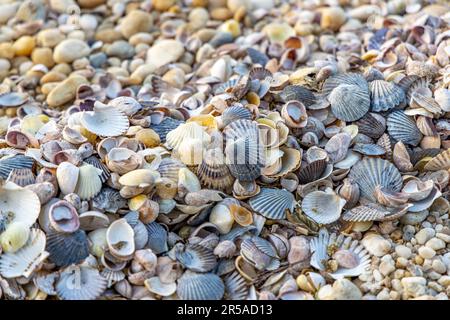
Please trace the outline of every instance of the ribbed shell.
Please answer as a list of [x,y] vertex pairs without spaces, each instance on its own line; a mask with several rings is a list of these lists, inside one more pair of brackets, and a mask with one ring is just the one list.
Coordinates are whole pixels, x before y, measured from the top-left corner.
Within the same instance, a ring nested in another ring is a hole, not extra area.
[[374,202],[377,202],[374,195],[375,187],[379,185],[391,191],[400,191],[402,184],[402,178],[400,173],[396,167],[391,163],[389,161],[378,158],[366,158],[354,165],[350,171],[349,176],[353,181],[357,183],[360,189],[361,196]]
[[402,103],[405,99],[405,93],[402,88],[394,83],[383,80],[375,80],[369,83],[370,92],[371,106],[371,110],[376,112],[385,111],[389,110],[397,106]]
[[91,156],[87,158],[83,161],[95,167],[96,168],[101,170],[102,172],[99,177],[100,177],[102,183],[104,183],[108,180],[111,175],[110,171],[106,165],[100,160],[95,156]]
[[225,291],[225,287],[222,279],[218,276],[212,273],[203,273],[203,274],[186,271],[178,280],[177,293],[180,298],[184,300],[220,300],[224,295]]
[[119,191],[113,189],[108,187],[104,187],[92,200],[92,205],[93,209],[97,209],[101,211],[104,211],[112,213],[117,213],[118,210],[125,207],[127,205],[127,201],[120,195]]
[[168,235],[166,230],[163,226],[156,222],[155,222],[150,223],[145,225],[148,233],[148,247],[156,254],[160,254],[164,252],[168,251],[168,246],[167,241]]
[[185,123],[179,126],[175,129],[169,132],[166,137],[166,143],[169,148],[178,149],[185,139],[189,138],[194,139],[199,139],[202,143],[206,145],[210,142],[211,138],[206,132],[204,128],[195,122],[188,122],[190,123]]
[[84,164],[79,167],[79,175],[77,185],[75,191],[79,196],[82,200],[89,200],[96,196],[100,192],[102,188],[102,182],[100,176],[102,173],[102,171],[89,164]]
[[8,177],[7,181],[13,182],[14,183],[22,187],[36,183],[35,182],[35,177],[32,170],[28,168],[14,168],[16,169],[12,169]]
[[369,91],[367,82],[363,75],[355,73],[342,73],[331,77],[327,78],[324,83],[322,89],[322,94],[328,97],[335,88],[342,84],[353,85],[357,85],[363,90],[367,92]]
[[200,245],[196,244],[187,244],[183,250],[176,252],[176,257],[179,262],[186,268],[193,271],[198,272],[206,272],[210,271],[216,267],[217,263],[216,258],[212,250]]
[[13,253],[3,253],[0,257],[0,273],[4,278],[29,277],[39,264],[47,258],[48,254],[45,250],[46,240],[44,232],[38,229],[33,228],[30,233],[27,243],[19,250]]
[[368,92],[357,85],[352,85],[342,84],[335,88],[331,93],[328,98],[331,105],[331,110],[335,117],[341,120],[346,121],[355,121],[361,118],[369,111],[370,105],[370,101]]
[[[440,153],[440,149],[436,148],[429,148],[431,149],[414,150],[414,152],[410,152],[410,161],[414,166],[417,162],[426,157],[435,157]],[[428,169],[425,165],[425,170],[432,171],[438,171],[436,170],[432,170]],[[445,150],[443,153],[446,152]],[[450,166],[450,161],[449,164]],[[431,163],[430,166],[432,165]]]
[[56,285],[56,290],[59,298],[63,300],[95,300],[104,292],[107,286],[107,280],[101,276],[98,270],[93,268],[82,266],[74,266],[68,268],[62,272]]
[[230,141],[234,141],[241,138],[249,137],[257,142],[259,139],[259,131],[256,123],[250,120],[241,119],[236,121],[235,121],[226,126],[223,132],[226,143]]
[[450,149],[447,149],[433,158],[425,165],[424,169],[428,171],[431,171],[446,170],[450,168]]
[[[235,180],[226,164],[224,162],[225,157],[222,152],[222,149],[218,148],[219,149],[211,149],[206,152],[202,160],[202,162],[199,166],[197,171],[197,175],[202,184],[206,187],[210,189],[225,191],[230,190]],[[222,156],[216,156],[219,152]]]
[[293,195],[289,192],[283,189],[262,188],[259,194],[249,200],[249,205],[256,211],[267,218],[272,219],[286,219],[286,210],[293,212],[295,205],[295,199]]
[[89,255],[88,240],[86,234],[83,230],[78,230],[73,233],[63,233],[49,232],[47,235],[47,250],[50,254],[50,259],[58,266],[67,266],[80,263]]
[[162,178],[168,178],[177,183],[178,183],[179,175],[179,170],[182,168],[186,168],[186,165],[184,164],[180,161],[175,159],[169,158],[163,158],[157,170],[161,175]]
[[343,215],[343,219],[347,221],[359,222],[372,221],[378,221],[382,220],[386,213],[382,211],[375,208],[368,207],[363,205],[364,206],[359,206],[352,209],[348,211]]
[[259,270],[273,270],[279,267],[279,262],[277,254],[275,249],[270,242],[264,239],[257,236],[245,239],[241,244],[241,248],[240,252],[242,257],[256,268]]
[[387,120],[387,129],[390,136],[396,140],[401,141],[406,144],[409,144],[415,146],[419,144],[423,137],[414,120],[408,116],[402,111],[398,110],[399,111],[395,111],[388,115]]
[[81,118],[81,122],[83,126],[89,131],[97,135],[102,136],[109,137],[118,136],[124,133],[128,130],[129,126],[129,122],[127,116],[116,108],[108,106],[103,106],[99,107],[95,106],[94,111],[90,111],[84,112]]
[[229,274],[224,278],[225,290],[225,300],[246,300],[248,295],[249,287],[245,280],[238,271],[234,271]]
[[307,194],[303,200],[301,205],[303,212],[310,218],[316,222],[322,224],[329,224],[334,222],[338,220],[341,214],[341,212],[346,202],[345,200],[341,198],[337,195],[333,193],[329,193],[321,191],[314,191]]
[[279,95],[282,101],[286,103],[287,102],[294,100],[302,102],[307,108],[315,103],[316,103],[316,98],[312,92],[306,88],[302,86],[298,85],[289,85],[284,88]]
[[261,170],[264,166],[264,157],[265,155],[261,144],[256,140],[254,140],[250,137],[245,137],[230,141],[232,140],[227,141],[227,145],[225,149],[226,163],[232,175],[241,181],[253,181],[261,175]]
[[0,159],[0,177],[7,179],[10,173],[13,169],[31,169],[33,166],[34,160],[31,158],[26,156],[20,155],[16,155],[9,157]]
[[301,168],[298,177],[299,175],[299,182],[300,184],[304,184],[312,182],[320,178],[325,170],[327,166],[327,161],[324,159],[320,159],[315,161],[308,164],[302,168]]
[[221,116],[223,126],[227,126],[229,124],[233,122],[241,119],[250,120],[252,119],[252,114],[249,109],[246,108],[241,106],[232,106],[225,109]]
[[382,147],[378,145],[374,144],[364,144],[358,143],[353,146],[353,151],[355,151],[360,153],[364,155],[372,156],[383,155],[386,153],[386,150]]
[[269,59],[265,54],[260,51],[253,48],[248,48],[247,51],[247,53],[251,60],[253,64],[258,64],[262,66],[265,66],[269,60]]
[[178,120],[168,117],[166,117],[161,123],[157,124],[153,124],[149,127],[152,129],[159,135],[162,144],[166,142],[166,137],[169,132],[175,129],[181,124],[183,123],[182,121]]
[[367,113],[364,117],[357,121],[356,124],[358,127],[358,133],[360,133],[368,136],[375,139],[379,138],[384,133],[386,129],[386,125],[385,124],[380,122],[377,118],[373,116],[369,113]]

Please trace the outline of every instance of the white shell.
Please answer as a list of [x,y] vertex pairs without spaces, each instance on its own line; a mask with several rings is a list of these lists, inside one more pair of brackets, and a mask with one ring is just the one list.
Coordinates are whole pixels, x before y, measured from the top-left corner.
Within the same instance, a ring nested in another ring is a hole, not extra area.
[[132,255],[135,251],[134,232],[130,225],[129,225],[125,219],[120,219],[113,222],[109,227],[106,234],[106,238],[109,250],[114,256],[122,258],[126,258]]
[[302,209],[305,214],[316,222],[322,224],[329,224],[338,220],[341,214],[343,208],[346,203],[346,200],[342,199],[332,191],[329,188],[326,192],[322,191],[315,191],[307,194],[302,202]]
[[107,106],[103,104],[98,101],[96,101],[94,105],[94,111],[88,111],[83,113],[81,117],[81,122],[83,126],[89,131],[97,135],[107,137],[118,136],[124,133],[128,130],[129,126],[129,122],[127,116],[120,111],[116,107]]
[[93,300],[99,297],[103,293],[107,286],[107,280],[100,275],[97,269],[84,266],[71,266],[64,270],[61,274],[56,286],[56,290],[59,298],[65,300]]
[[79,173],[79,168],[69,162],[63,162],[59,164],[59,165],[56,171],[56,176],[60,190],[65,195],[69,194],[74,192],[78,181]]
[[176,292],[176,290],[177,286],[175,282],[171,283],[162,283],[159,277],[153,277],[146,280],[145,281],[145,287],[151,292],[160,296],[161,296],[165,297],[170,296]]
[[100,177],[102,171],[89,164],[84,164],[79,167],[79,175],[77,185],[75,191],[79,196],[82,200],[90,200],[100,192],[102,187],[102,183]]
[[205,128],[201,126],[195,122],[190,122],[182,124],[175,129],[169,132],[166,137],[166,143],[168,147],[174,149],[178,149],[183,142],[185,138],[199,139],[206,145],[210,143],[211,139],[210,135],[206,133]]

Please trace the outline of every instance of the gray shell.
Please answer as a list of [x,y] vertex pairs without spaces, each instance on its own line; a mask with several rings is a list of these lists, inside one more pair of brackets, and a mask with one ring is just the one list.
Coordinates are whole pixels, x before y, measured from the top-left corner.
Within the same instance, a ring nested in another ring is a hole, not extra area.
[[353,146],[353,150],[364,155],[372,156],[383,155],[386,153],[386,150],[382,147],[378,145],[374,144],[364,144],[358,143]]
[[158,124],[152,125],[149,127],[152,129],[159,135],[162,144],[166,142],[166,137],[169,132],[175,129],[181,124],[184,122],[179,120],[178,120],[168,117]]
[[30,169],[33,167],[34,160],[31,158],[26,156],[20,155],[13,155],[15,156],[0,159],[0,177],[7,179],[10,173],[13,169],[21,169],[25,168]]
[[352,85],[342,84],[335,88],[331,93],[328,98],[331,105],[331,110],[335,117],[338,119],[349,122],[351,121],[355,121],[361,118],[369,111],[370,105],[370,101],[368,92],[357,85]]
[[358,127],[358,133],[363,134],[375,139],[379,138],[384,133],[386,129],[386,125],[378,120],[377,118],[369,113],[367,113],[364,117],[357,121],[356,124]]
[[216,258],[212,250],[200,245],[196,244],[187,244],[182,250],[176,251],[175,255],[178,261],[186,268],[193,271],[198,272],[206,272],[210,271],[216,267],[217,263]]
[[224,126],[226,126],[234,121],[241,119],[251,120],[252,118],[252,113],[246,108],[241,106],[235,105],[236,106],[232,106],[225,109],[221,116],[222,120]]
[[376,112],[385,111],[392,109],[404,102],[405,98],[405,93],[402,88],[394,83],[381,80],[375,80],[369,83],[370,90],[371,106],[371,110]]
[[168,246],[167,241],[168,235],[167,231],[163,226],[156,222],[153,222],[145,225],[148,233],[148,241],[147,245],[155,254],[159,254],[168,251]]
[[293,212],[295,205],[295,199],[293,195],[289,192],[283,189],[261,188],[260,193],[249,200],[249,204],[253,210],[270,219],[286,219],[286,210]]
[[248,295],[249,287],[245,280],[238,271],[234,271],[226,276],[224,279],[225,289],[225,300],[246,300]]
[[164,158],[159,165],[158,169],[157,170],[161,175],[162,178],[168,178],[172,180],[174,182],[178,183],[179,171],[182,168],[186,168],[186,165],[184,164],[180,161],[175,159],[169,158]]
[[70,267],[62,272],[56,284],[56,289],[58,297],[63,300],[95,300],[104,292],[107,286],[107,280],[100,275],[97,269],[81,266],[77,266],[73,267]]
[[178,280],[177,293],[180,298],[184,300],[220,300],[224,295],[225,291],[225,287],[222,279],[218,276],[212,273],[203,273],[203,274],[186,271]]
[[86,234],[83,230],[78,230],[73,233],[58,233],[51,231],[47,234],[47,242],[46,249],[50,254],[50,259],[58,266],[67,266],[80,263],[89,255],[88,240]]
[[12,169],[8,177],[7,181],[13,182],[14,183],[22,187],[24,187],[28,185],[34,184],[36,180],[34,175],[32,169],[28,168],[16,168]]
[[92,200],[92,207],[103,212],[103,211],[111,213],[117,213],[119,209],[126,207],[127,201],[120,195],[119,191],[113,189],[108,187],[104,187]]
[[396,140],[401,141],[406,144],[409,144],[415,146],[419,144],[423,137],[414,120],[405,114],[403,111],[398,110],[391,113],[387,118],[387,126],[389,135]]
[[316,103],[316,98],[312,92],[306,88],[302,86],[298,85],[289,85],[284,88],[279,95],[280,98],[284,103],[294,100],[302,102],[307,108],[315,103]]
[[248,262],[253,265],[256,269],[261,270],[274,270],[278,268],[280,263],[275,249],[270,242],[260,237],[254,236],[255,237],[246,238],[241,244],[241,256]]
[[322,94],[327,97],[328,97],[335,88],[342,84],[353,85],[357,85],[363,90],[367,92],[369,91],[367,82],[363,75],[355,73],[342,73],[329,77],[324,83],[322,89]]

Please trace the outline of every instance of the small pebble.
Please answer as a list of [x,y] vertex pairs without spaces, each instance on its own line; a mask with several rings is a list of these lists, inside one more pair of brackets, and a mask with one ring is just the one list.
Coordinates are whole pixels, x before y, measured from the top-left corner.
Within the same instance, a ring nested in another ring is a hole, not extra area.
[[421,257],[425,259],[430,259],[434,257],[436,253],[433,249],[428,247],[423,246],[419,248],[418,252]]

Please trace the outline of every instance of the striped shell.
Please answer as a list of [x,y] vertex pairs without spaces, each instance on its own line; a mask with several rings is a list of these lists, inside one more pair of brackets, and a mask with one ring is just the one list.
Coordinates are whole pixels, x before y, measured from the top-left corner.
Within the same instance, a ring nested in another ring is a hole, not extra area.
[[387,151],[382,147],[378,145],[374,144],[364,144],[358,143],[353,146],[352,150],[362,154],[365,155],[371,156],[375,156],[384,155]]
[[390,136],[396,140],[401,141],[406,144],[417,146],[422,139],[422,135],[413,119],[405,114],[403,111],[397,110],[388,115],[387,120],[387,129]]
[[169,158],[164,158],[159,165],[158,169],[157,170],[160,174],[162,178],[168,178],[177,183],[178,183],[179,176],[179,172],[181,168],[186,168],[186,165],[184,164],[180,161],[175,159]]
[[198,272],[206,272],[210,271],[216,267],[217,263],[216,258],[212,250],[200,245],[196,244],[188,244],[182,249],[176,252],[176,257],[179,262],[186,268],[193,271]]
[[153,222],[145,225],[148,233],[148,241],[147,245],[155,254],[159,254],[168,251],[168,242],[167,244],[168,235],[166,229],[160,224],[156,222]]
[[371,110],[375,112],[386,111],[391,109],[397,106],[402,103],[405,99],[405,93],[402,88],[394,83],[383,80],[375,80],[369,83],[370,90]]
[[228,141],[234,141],[241,138],[248,137],[256,141],[260,140],[259,139],[259,132],[257,124],[253,121],[244,119],[239,120],[235,121],[226,126],[223,132],[226,143],[228,144]]
[[88,240],[86,234],[83,230],[78,230],[73,233],[67,233],[69,234],[53,232],[47,233],[47,250],[50,254],[50,259],[58,266],[67,266],[80,263],[89,255]]
[[324,83],[322,89],[322,94],[327,97],[328,97],[335,88],[343,84],[352,85],[357,85],[363,90],[367,92],[369,91],[367,82],[363,75],[355,73],[341,73],[331,77],[327,78]]
[[366,158],[353,166],[348,177],[358,184],[362,197],[375,202],[376,200],[374,195],[375,187],[379,185],[391,191],[400,191],[402,184],[402,178],[397,168],[391,163],[389,161],[378,158]]
[[162,143],[165,143],[166,141],[167,134],[173,130],[174,130],[180,125],[184,122],[168,117],[166,117],[161,123],[157,124],[153,124],[149,127],[152,129],[158,134]]
[[355,121],[361,118],[369,111],[370,105],[370,101],[368,92],[357,85],[352,85],[342,84],[335,88],[331,93],[328,98],[328,99],[331,104],[331,110],[335,117],[341,120],[346,121]]
[[95,300],[104,292],[107,286],[107,280],[101,276],[98,270],[87,266],[72,266],[62,271],[56,285],[56,289],[58,297],[63,300]]
[[356,222],[379,221],[388,221],[397,219],[404,215],[409,209],[413,205],[409,204],[403,205],[396,208],[386,208],[374,203],[371,203],[367,205],[363,205],[353,208],[345,213],[343,216],[343,220],[348,221]]
[[241,106],[232,106],[227,108],[226,108],[220,117],[222,124],[223,128],[233,122],[241,119],[250,120],[252,119],[252,114],[249,109],[246,108]]
[[221,278],[215,274],[211,273],[196,273],[191,271],[187,271],[178,279],[177,294],[181,299],[186,300],[220,300],[224,295],[225,291],[225,287],[223,282]]
[[322,224],[329,224],[334,222],[338,220],[341,214],[342,210],[347,201],[337,195],[333,192],[314,191],[307,194],[303,200],[301,206],[304,213],[310,218],[316,222]]
[[379,118],[377,114],[372,115],[371,113],[367,113],[364,117],[357,121],[356,124],[358,127],[358,133],[363,134],[375,139],[379,138],[385,132],[386,128],[386,124],[384,118]]
[[321,177],[327,166],[327,162],[326,159],[320,159],[315,161],[308,164],[300,169],[299,176],[299,182],[300,184],[304,184],[315,181]]
[[302,86],[298,85],[290,85],[285,87],[279,95],[280,98],[284,103],[294,100],[302,102],[307,108],[315,103],[316,103],[316,98],[312,92],[306,88]]
[[270,242],[262,238],[257,236],[253,236],[245,239],[241,244],[241,248],[240,253],[243,258],[249,263],[259,270],[274,270],[278,268],[280,263],[275,249]]
[[192,139],[199,139],[202,143],[206,145],[210,143],[211,139],[209,135],[202,126],[195,122],[185,123],[180,125],[175,129],[169,132],[166,137],[166,143],[168,147],[174,149],[178,149],[185,139],[189,138]]
[[239,272],[235,271],[229,274],[224,278],[225,290],[225,299],[228,300],[241,300],[241,301],[246,299],[249,291],[249,287],[244,277],[241,276]]
[[220,148],[213,149],[207,150],[203,158],[202,162],[199,166],[197,171],[197,175],[202,184],[206,187],[212,189],[224,191],[230,190],[235,180],[226,164],[224,162],[224,154]]
[[108,180],[111,175],[111,173],[107,166],[96,157],[95,156],[91,156],[83,160],[85,163],[89,164],[102,171],[102,172],[100,175],[100,179],[102,183],[104,183]]
[[433,158],[425,165],[424,169],[428,171],[431,171],[446,170],[450,168],[450,149],[447,149]]
[[118,136],[124,133],[128,130],[129,126],[129,122],[127,116],[116,108],[115,107],[107,106],[102,104],[97,100],[94,106],[94,111],[87,111],[82,114],[81,119],[81,124],[89,131],[99,136],[109,137]]
[[0,160],[0,177],[7,179],[9,175],[13,169],[31,169],[33,166],[34,160],[31,158],[27,156],[19,155],[13,155],[15,156],[5,157],[1,159]]
[[28,185],[31,185],[35,183],[36,179],[31,168],[15,168],[13,169],[12,169],[8,177],[7,181],[14,183],[22,187],[24,187]]
[[238,138],[232,141],[228,141],[225,149],[226,163],[232,175],[237,179],[241,181],[253,181],[261,175],[261,170],[264,166],[264,157],[265,155],[261,144],[256,140],[245,136],[242,138]]
[[111,213],[117,213],[118,210],[126,206],[127,202],[124,198],[123,199],[118,191],[108,187],[104,187],[91,201],[92,205],[92,209],[95,209]]
[[286,219],[286,210],[293,212],[295,205],[295,199],[293,195],[289,192],[283,189],[261,188],[260,193],[249,200],[249,204],[251,208],[259,213],[265,217],[271,219]]

